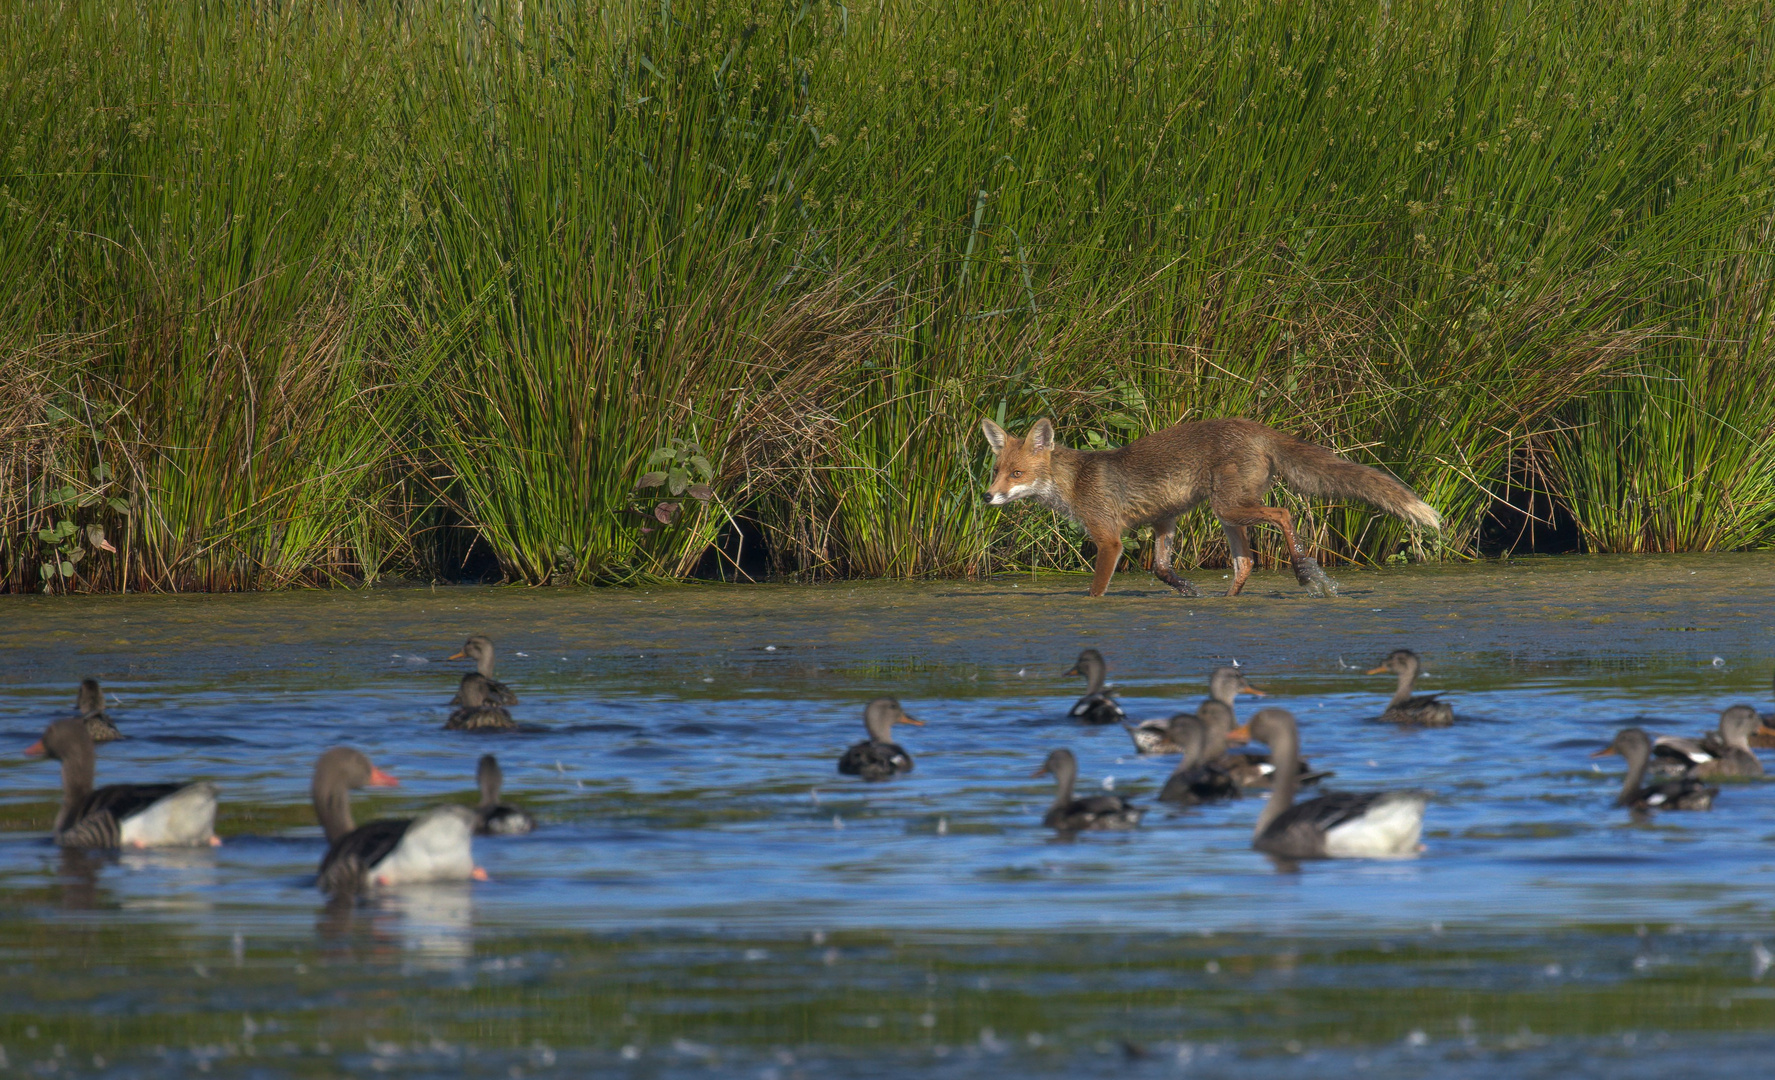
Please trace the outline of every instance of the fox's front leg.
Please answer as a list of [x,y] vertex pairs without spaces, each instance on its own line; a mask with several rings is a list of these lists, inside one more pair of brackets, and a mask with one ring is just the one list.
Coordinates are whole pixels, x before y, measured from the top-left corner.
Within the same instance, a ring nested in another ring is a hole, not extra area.
[[1191,583],[1175,574],[1171,566],[1172,550],[1177,521],[1173,519],[1157,523],[1155,530],[1154,557],[1154,573],[1157,578],[1174,589],[1182,596],[1195,597],[1200,595]]
[[1119,534],[1091,529],[1090,533],[1096,546],[1095,573],[1089,595],[1099,597],[1104,594],[1114,573],[1123,548]]

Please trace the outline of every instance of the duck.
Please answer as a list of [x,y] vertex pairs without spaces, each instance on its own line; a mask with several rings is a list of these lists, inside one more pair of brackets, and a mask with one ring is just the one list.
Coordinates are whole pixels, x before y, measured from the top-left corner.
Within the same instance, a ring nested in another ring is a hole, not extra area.
[[869,738],[848,748],[838,761],[837,769],[840,774],[858,776],[867,781],[885,780],[901,773],[911,772],[914,767],[913,759],[904,749],[892,741],[892,728],[897,722],[921,727],[924,723],[905,714],[896,698],[884,697],[870,702],[865,708],[864,721]]
[[1179,714],[1172,727],[1171,735],[1179,744],[1183,756],[1158,796],[1159,801],[1181,805],[1193,805],[1241,797],[1240,787],[1227,773],[1212,762],[1204,760],[1205,731],[1203,721],[1195,714]]
[[1110,692],[1104,688],[1107,666],[1100,652],[1092,647],[1082,650],[1075,665],[1061,674],[1083,676],[1088,682],[1087,692],[1069,710],[1068,716],[1088,724],[1123,723],[1126,719],[1126,714]]
[[311,789],[315,814],[330,845],[317,872],[317,886],[330,895],[354,894],[365,888],[441,881],[486,880],[486,872],[473,863],[472,838],[477,814],[463,805],[438,806],[413,819],[380,819],[354,827],[350,806],[350,790],[367,786],[398,787],[398,779],[375,767],[367,756],[352,747],[338,746],[327,750],[316,760]]
[[495,684],[475,671],[463,675],[459,690],[451,702],[457,705],[447,719],[443,729],[457,731],[515,731],[518,726],[506,709],[497,702]]
[[[1168,755],[1182,752],[1180,745],[1170,734],[1171,725],[1183,717],[1194,715],[1189,713],[1178,713],[1171,717],[1147,719],[1132,725],[1124,724],[1138,752],[1144,755]],[[1212,671],[1209,682],[1209,701],[1219,702],[1231,709],[1237,694],[1242,692],[1264,697],[1264,692],[1252,687],[1238,667],[1222,666]]]
[[[1749,744],[1754,747],[1768,748],[1775,747],[1775,710],[1760,715],[1761,727],[1750,736]],[[1774,684],[1771,690],[1775,690]]]
[[211,782],[108,785],[94,790],[95,746],[84,717],[69,717],[50,724],[41,738],[24,752],[30,756],[41,756],[61,762],[63,799],[52,831],[57,844],[65,848],[127,848],[219,846],[214,829],[218,787]]
[[503,780],[502,771],[494,754],[484,754],[479,760],[477,768],[477,782],[482,796],[477,810],[476,835],[521,835],[533,831],[536,823],[534,817],[520,808],[499,802]]
[[126,738],[109,717],[104,708],[104,696],[99,681],[93,677],[82,680],[77,696],[77,714],[84,722],[89,734],[95,743],[111,742]]
[[1750,749],[1749,737],[1763,725],[1754,708],[1747,705],[1734,705],[1721,712],[1716,731],[1706,733],[1697,739],[1675,736],[1661,736],[1653,741],[1651,771],[1661,775],[1677,775],[1703,779],[1763,777],[1764,769],[1756,754]]
[[[1247,751],[1236,752],[1228,750],[1228,738],[1237,725],[1231,706],[1218,701],[1207,701],[1198,713],[1204,729],[1204,763],[1226,773],[1239,788],[1266,788],[1271,786],[1276,771],[1271,755]],[[1297,762],[1296,784],[1303,786],[1317,783],[1333,773],[1312,770],[1308,762],[1303,759]]]
[[1421,852],[1420,837],[1428,796],[1422,791],[1330,792],[1298,804],[1293,801],[1298,784],[1299,736],[1295,716],[1283,709],[1271,707],[1259,711],[1246,726],[1235,729],[1228,737],[1234,741],[1256,740],[1269,746],[1276,771],[1271,793],[1254,827],[1253,848],[1289,860],[1328,858],[1409,858]]
[[[514,691],[494,677],[494,647],[488,637],[477,634],[468,637],[460,650],[446,659],[452,660],[469,659],[475,660],[477,672],[485,682],[489,700],[495,704],[508,706],[518,704],[519,700]],[[453,698],[452,704],[467,704]]]
[[1135,828],[1145,812],[1119,796],[1108,794],[1074,798],[1073,792],[1078,770],[1076,759],[1070,749],[1060,748],[1051,752],[1042,766],[1033,773],[1032,778],[1050,774],[1056,780],[1057,790],[1054,802],[1043,818],[1042,825],[1064,832],[1122,830]]
[[1591,754],[1592,758],[1617,755],[1625,759],[1628,767],[1616,804],[1636,812],[1655,810],[1710,810],[1718,789],[1690,776],[1656,782],[1647,786],[1641,786],[1652,751],[1652,742],[1644,731],[1634,726],[1620,730],[1608,746]]
[[1370,675],[1391,672],[1398,675],[1398,687],[1379,720],[1383,722],[1419,727],[1436,728],[1451,726],[1455,719],[1451,704],[1438,700],[1438,694],[1413,696],[1413,687],[1420,668],[1420,658],[1409,649],[1398,649],[1391,653],[1376,667],[1368,671]]

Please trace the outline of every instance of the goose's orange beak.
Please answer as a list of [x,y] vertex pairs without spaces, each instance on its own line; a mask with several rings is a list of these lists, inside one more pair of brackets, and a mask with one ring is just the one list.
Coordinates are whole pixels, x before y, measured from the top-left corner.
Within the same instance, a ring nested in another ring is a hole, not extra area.
[[46,754],[46,749],[42,740],[43,739],[39,739],[28,747],[23,753],[27,756],[42,756]]
[[399,786],[399,779],[373,766],[372,767],[369,785],[375,787],[394,787]]
[[1383,665],[1370,670],[1365,673],[1371,675],[1386,673],[1388,669]]
[[1233,744],[1244,744],[1250,742],[1250,734],[1248,725],[1241,725],[1228,732],[1226,738],[1228,743]]
[[445,659],[450,660],[458,660],[467,658],[465,652],[459,651]]

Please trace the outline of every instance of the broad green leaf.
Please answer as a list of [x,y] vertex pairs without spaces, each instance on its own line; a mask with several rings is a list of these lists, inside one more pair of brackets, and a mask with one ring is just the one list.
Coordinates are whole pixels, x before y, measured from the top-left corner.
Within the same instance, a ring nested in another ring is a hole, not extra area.
[[659,471],[652,471],[643,474],[635,485],[639,488],[648,488],[660,486],[666,482],[666,473]]

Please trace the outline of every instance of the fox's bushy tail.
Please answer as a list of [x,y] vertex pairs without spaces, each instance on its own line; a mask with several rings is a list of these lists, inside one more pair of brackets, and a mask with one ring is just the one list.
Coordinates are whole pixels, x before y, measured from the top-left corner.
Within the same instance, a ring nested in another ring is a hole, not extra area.
[[1413,524],[1439,530],[1441,525],[1440,515],[1409,488],[1382,470],[1344,459],[1325,447],[1284,435],[1275,446],[1272,456],[1274,470],[1291,489],[1301,494],[1355,499],[1376,507]]

